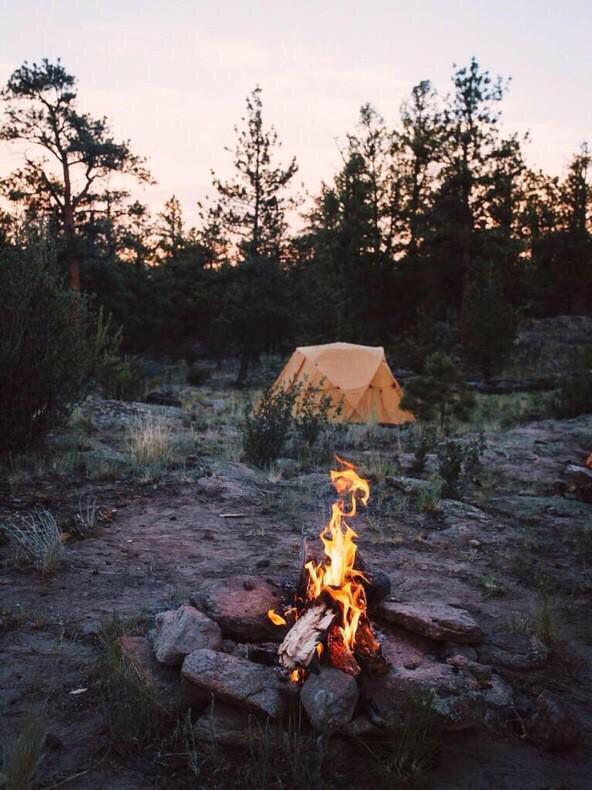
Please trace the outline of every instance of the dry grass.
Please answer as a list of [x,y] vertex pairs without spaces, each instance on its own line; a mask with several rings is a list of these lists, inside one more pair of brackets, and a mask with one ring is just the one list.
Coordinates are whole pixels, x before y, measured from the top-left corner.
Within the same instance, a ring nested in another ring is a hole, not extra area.
[[51,512],[43,508],[39,508],[34,511],[17,514],[5,523],[4,530],[15,550],[17,559],[24,557],[46,576],[55,572],[63,558],[64,550],[62,542],[62,534]]
[[41,759],[47,731],[47,723],[43,714],[34,712],[29,714],[23,722],[15,738],[3,738],[0,744],[0,768],[0,785],[8,790],[27,790],[31,787],[39,764]]
[[128,431],[126,444],[132,466],[137,471],[153,473],[165,470],[173,464],[175,459],[173,431],[170,422],[157,415],[151,415],[133,422]]

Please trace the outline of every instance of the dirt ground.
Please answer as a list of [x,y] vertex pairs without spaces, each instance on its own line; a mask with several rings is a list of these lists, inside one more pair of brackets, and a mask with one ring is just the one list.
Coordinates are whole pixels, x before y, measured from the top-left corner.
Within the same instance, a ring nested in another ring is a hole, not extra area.
[[[113,520],[65,543],[65,561],[54,575],[46,576],[13,561],[9,545],[0,547],[0,702],[2,734],[17,732],[26,709],[43,704],[51,732],[37,776],[39,788],[128,789],[200,786],[171,779],[154,748],[121,757],[107,736],[100,704],[96,666],[98,633],[114,618],[149,622],[155,613],[187,601],[204,581],[237,573],[258,574],[282,583],[295,577],[303,535],[319,534],[332,496],[326,466],[289,459],[267,474],[238,462],[237,405],[225,406],[226,394],[209,391],[187,409],[151,407],[175,423],[179,435],[191,434],[192,447],[183,447],[183,468],[145,476],[118,466],[124,454],[123,434],[128,420],[150,411],[150,407],[92,402],[77,417],[75,459],[56,467],[15,472],[2,489],[1,517],[41,504],[54,512],[65,528],[85,497],[95,498],[100,508],[113,513]],[[483,469],[466,485],[460,500],[443,500],[435,513],[420,513],[400,479],[411,476],[410,459],[398,431],[375,428],[344,432],[335,448],[369,474],[372,486],[371,504],[356,524],[361,552],[391,577],[393,598],[407,602],[440,600],[465,607],[489,636],[499,631],[538,633],[541,601],[540,579],[544,577],[553,626],[550,659],[542,669],[508,675],[515,692],[517,717],[503,732],[479,731],[447,735],[426,786],[444,790],[531,790],[592,788],[592,624],[589,613],[592,589],[592,508],[567,493],[564,474],[566,463],[579,463],[592,448],[592,416],[563,421],[541,421],[488,432]],[[543,689],[550,689],[572,707],[582,733],[579,747],[565,753],[547,753],[524,737],[519,718]],[[56,442],[56,457],[72,451]],[[195,417],[200,410],[212,419]]]

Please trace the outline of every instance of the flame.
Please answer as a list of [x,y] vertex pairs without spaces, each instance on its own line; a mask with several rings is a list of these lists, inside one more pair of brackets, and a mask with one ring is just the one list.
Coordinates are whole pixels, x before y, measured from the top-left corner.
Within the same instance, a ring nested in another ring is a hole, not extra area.
[[273,609],[269,609],[267,613],[268,618],[276,625],[280,626],[282,625],[286,625],[287,621],[280,615],[276,613]]
[[355,645],[356,634],[360,619],[366,614],[366,602],[365,591],[362,583],[365,579],[364,575],[354,567],[357,549],[355,541],[357,534],[344,520],[356,516],[358,499],[366,506],[370,494],[368,481],[359,476],[353,464],[336,457],[343,468],[339,470],[331,470],[330,474],[332,483],[340,497],[332,506],[330,520],[319,536],[323,544],[325,556],[319,564],[311,561],[305,565],[309,575],[307,594],[309,600],[317,599],[323,594],[329,595],[338,605],[340,613],[339,627],[345,649],[352,654]]

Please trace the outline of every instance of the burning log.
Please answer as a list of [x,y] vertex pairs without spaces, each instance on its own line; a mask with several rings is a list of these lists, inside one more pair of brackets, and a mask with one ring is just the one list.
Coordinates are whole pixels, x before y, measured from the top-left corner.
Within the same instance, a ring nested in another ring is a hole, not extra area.
[[317,646],[322,642],[337,616],[335,611],[323,602],[319,602],[309,608],[296,622],[284,639],[278,650],[279,662],[284,668],[291,670],[302,668],[308,668],[317,654]]
[[361,668],[355,658],[346,645],[343,637],[342,630],[337,626],[333,626],[328,633],[327,644],[330,664],[336,668],[350,675],[355,676],[361,672]]
[[367,618],[363,618],[359,623],[356,635],[355,654],[358,661],[363,667],[375,674],[384,674],[388,669],[388,663],[382,654],[381,646],[374,633],[371,623]]

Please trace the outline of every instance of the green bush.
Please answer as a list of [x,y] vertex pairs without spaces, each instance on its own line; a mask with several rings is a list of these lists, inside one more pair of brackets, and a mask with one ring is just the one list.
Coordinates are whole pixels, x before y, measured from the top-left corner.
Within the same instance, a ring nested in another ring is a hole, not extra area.
[[210,378],[210,370],[197,363],[193,363],[190,367],[187,374],[187,382],[193,386],[201,386]]
[[438,434],[437,429],[429,423],[421,427],[415,427],[412,438],[412,447],[414,455],[413,471],[420,473],[424,471],[428,454],[435,451]]
[[454,418],[465,421],[469,419],[474,403],[474,397],[465,384],[460,369],[452,358],[438,352],[428,357],[422,373],[409,381],[406,386],[400,406],[413,412],[418,418],[428,420],[438,420],[440,429],[446,429],[451,419]]
[[555,411],[558,417],[567,418],[575,417],[581,414],[592,413],[592,347],[580,348],[574,353],[569,375],[565,377],[563,384],[558,393],[555,405]]
[[243,447],[246,460],[258,467],[266,468],[279,457],[292,424],[292,413],[299,391],[296,386],[286,390],[273,385],[265,391],[256,406],[250,411],[246,410],[243,431]]
[[459,439],[447,439],[439,445],[437,452],[439,464],[438,473],[443,480],[442,495],[446,497],[456,497],[459,493],[461,482],[465,479],[480,466],[482,454],[485,448],[485,442],[482,432],[479,436],[466,442]]
[[110,399],[129,401],[142,401],[147,388],[147,384],[143,372],[141,362],[137,357],[126,355],[121,355],[119,351],[122,340],[122,329],[112,330],[112,317],[109,313],[106,319],[102,307],[98,310],[96,330],[92,338],[92,375],[98,388],[103,396]]
[[92,349],[88,339],[90,318],[86,303],[78,294],[65,289],[58,272],[55,249],[44,240],[30,239],[24,248],[5,250],[0,256],[0,405],[0,452],[24,449],[67,416],[73,405],[84,395],[87,378],[92,362]]
[[332,421],[340,415],[343,407],[343,403],[335,404],[330,396],[323,392],[322,386],[323,382],[317,387],[306,383],[302,386],[295,385],[297,402],[294,423],[295,428],[300,439],[309,452],[323,431],[327,429]]

